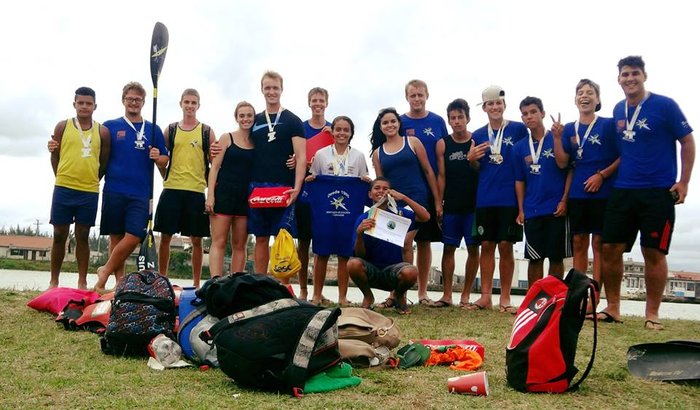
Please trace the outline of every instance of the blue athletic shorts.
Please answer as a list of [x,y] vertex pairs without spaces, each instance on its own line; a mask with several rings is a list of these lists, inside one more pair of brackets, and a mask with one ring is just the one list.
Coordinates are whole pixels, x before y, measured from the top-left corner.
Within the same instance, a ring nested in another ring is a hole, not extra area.
[[69,225],[73,223],[86,226],[95,226],[98,204],[98,193],[81,191],[63,187],[55,186],[54,188],[50,218],[51,225]]
[[[293,203],[292,206],[275,208],[250,208],[247,222],[248,228],[248,233],[256,236],[276,236],[281,228],[287,229],[292,236],[296,238],[296,228],[295,207]],[[280,184],[268,183],[250,183],[251,190],[256,187],[268,187],[281,186]]]
[[443,214],[442,231],[442,242],[447,245],[459,247],[463,237],[466,246],[474,246],[480,244],[476,237],[476,232],[474,223],[475,213],[472,212],[467,214]]
[[142,239],[146,237],[149,212],[149,198],[140,198],[118,193],[103,192],[103,197],[101,213],[100,232],[101,235],[121,235],[127,233],[138,237]]

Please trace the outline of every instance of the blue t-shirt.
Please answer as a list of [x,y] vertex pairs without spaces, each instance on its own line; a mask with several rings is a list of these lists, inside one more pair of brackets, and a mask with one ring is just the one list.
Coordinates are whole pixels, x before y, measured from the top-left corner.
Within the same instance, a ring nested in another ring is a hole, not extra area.
[[590,124],[579,124],[578,134],[579,140],[583,145],[580,159],[578,155],[579,149],[575,134],[575,121],[565,125],[562,136],[562,144],[564,149],[570,156],[570,161],[574,168],[572,183],[569,194],[569,198],[576,199],[594,199],[607,198],[614,183],[616,174],[607,177],[598,191],[593,193],[585,191],[584,183],[588,178],[609,166],[619,157],[616,141],[616,133],[613,118],[598,117],[584,143],[583,139]]
[[105,183],[103,192],[115,193],[147,199],[151,197],[153,188],[154,161],[149,158],[149,147],[159,148],[161,155],[168,155],[163,136],[162,130],[156,124],[155,131],[155,141],[153,135],[153,123],[145,121],[143,137],[142,141],[137,140],[137,130],[141,130],[142,122],[133,123],[134,129],[129,125],[124,118],[120,117],[115,119],[106,121],[103,125],[108,128],[111,135],[111,141],[110,156],[105,176]]
[[656,94],[650,93],[647,100],[643,103],[633,128],[634,137],[625,137],[624,133],[627,119],[631,120],[636,107],[629,107],[626,119],[624,100],[616,105],[613,112],[616,127],[621,160],[616,181],[614,186],[618,188],[669,188],[676,182],[677,174],[676,141],[684,137],[693,131],[676,102],[670,98]]
[[[372,264],[377,268],[382,269],[390,265],[403,262],[403,247],[391,243],[363,233],[363,240],[365,247],[365,254],[362,259]],[[411,224],[409,231],[415,230],[415,215],[413,211],[407,208],[400,208],[398,214],[411,220]],[[352,239],[353,247],[357,239],[357,229],[363,220],[368,219],[369,210],[358,217],[355,222],[353,230],[353,235]]]
[[274,128],[274,135],[270,137],[265,112],[256,114],[251,136],[255,145],[251,182],[260,182],[278,184],[282,186],[294,186],[295,170],[287,168],[286,161],[294,152],[292,141],[293,136],[304,138],[304,132],[302,121],[290,111],[285,109],[281,114],[270,114],[271,123],[275,124],[277,115],[281,115]]
[[308,200],[310,204],[312,215],[312,230],[313,250],[314,254],[325,256],[333,254],[348,257],[352,255],[354,242],[353,237],[353,224],[358,216],[362,213],[369,188],[369,184],[354,176],[341,176],[319,175],[311,182],[305,183],[305,188],[309,195]]
[[[304,137],[307,139],[312,138],[323,130],[323,128],[318,129],[313,127],[309,124],[309,120],[307,120],[303,122],[304,133]],[[330,127],[331,125],[330,121],[329,123],[327,120],[325,125]]]
[[[509,121],[503,132],[503,138],[501,148],[501,153],[503,161],[499,164],[492,161],[489,149],[480,161],[479,176],[476,205],[477,208],[498,206],[517,207],[517,200],[515,194],[515,177],[513,171],[512,151],[516,143],[527,138],[529,134],[525,125],[519,122]],[[472,137],[477,145],[489,141],[488,124],[472,133]]]
[[515,176],[515,180],[525,182],[525,195],[523,204],[525,219],[553,214],[562,198],[564,193],[567,171],[558,167],[554,156],[553,135],[548,131],[540,142],[534,141],[534,148],[536,152],[539,144],[543,144],[537,164],[533,164],[529,143],[529,137],[518,142],[513,151],[513,159]]
[[417,137],[423,145],[426,151],[427,157],[435,175],[439,174],[438,173],[436,152],[436,148],[437,141],[448,135],[447,127],[443,118],[433,112],[429,112],[426,117],[419,119],[413,119],[404,114],[400,116],[401,122],[401,129],[400,134],[403,135]]

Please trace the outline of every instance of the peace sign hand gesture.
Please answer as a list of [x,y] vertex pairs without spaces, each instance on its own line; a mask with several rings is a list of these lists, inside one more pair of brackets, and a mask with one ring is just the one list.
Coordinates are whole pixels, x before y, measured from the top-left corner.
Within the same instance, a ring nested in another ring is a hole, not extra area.
[[555,119],[551,114],[550,117],[552,120],[553,124],[551,129],[553,134],[554,138],[559,139],[560,139],[563,133],[564,126],[561,122],[561,115],[559,112],[556,121]]

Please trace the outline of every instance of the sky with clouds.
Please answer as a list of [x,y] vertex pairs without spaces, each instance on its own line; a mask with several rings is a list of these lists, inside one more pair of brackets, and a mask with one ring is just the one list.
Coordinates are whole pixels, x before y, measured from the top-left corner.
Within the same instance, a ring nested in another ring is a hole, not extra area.
[[[614,104],[624,97],[616,80],[618,59],[628,55],[642,55],[647,63],[647,90],[672,97],[680,104],[691,125],[698,129],[700,109],[693,73],[700,63],[700,53],[691,40],[700,36],[697,20],[682,2],[536,1],[472,1],[360,0],[353,2],[315,1],[144,1],[96,2],[67,0],[60,2],[25,0],[4,11],[0,47],[0,193],[0,226],[40,224],[40,229],[47,231],[53,180],[46,142],[57,122],[75,115],[72,103],[75,88],[86,85],[96,89],[98,108],[94,116],[100,122],[123,115],[120,90],[127,81],[140,81],[149,92],[143,114],[152,118],[152,91],[147,54],[154,22],[161,21],[169,28],[170,44],[158,87],[158,122],[161,126],[181,118],[178,102],[183,88],[198,88],[202,99],[198,118],[211,125],[217,134],[234,130],[233,109],[238,101],[249,100],[260,111],[265,105],[258,86],[261,74],[270,68],[284,75],[283,106],[306,120],[310,115],[305,93],[317,85],[330,90],[327,118],[348,114],[357,124],[353,146],[368,153],[370,128],[380,107],[395,106],[401,113],[409,109],[404,97],[404,84],[415,77],[429,83],[428,109],[444,116],[446,105],[455,98],[465,98],[472,107],[470,131],[486,124],[486,115],[477,105],[482,89],[496,83],[506,90],[506,118],[519,120],[518,103],[528,94],[542,98],[547,115],[560,113],[564,122],[577,120],[573,89],[580,78],[589,78],[601,84],[602,116],[611,116]],[[700,176],[694,176],[686,203],[677,208],[677,221],[669,261],[671,269],[700,272],[700,253],[695,249],[700,236]],[[629,257],[642,260],[638,248]],[[162,185],[157,181],[156,199]]]

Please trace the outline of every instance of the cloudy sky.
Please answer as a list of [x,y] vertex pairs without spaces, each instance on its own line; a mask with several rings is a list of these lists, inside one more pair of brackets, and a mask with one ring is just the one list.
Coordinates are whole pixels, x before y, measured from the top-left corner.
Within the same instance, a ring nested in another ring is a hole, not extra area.
[[[4,11],[0,34],[0,168],[0,226],[34,224],[38,218],[41,230],[47,230],[53,179],[46,142],[56,123],[75,114],[71,104],[76,87],[87,85],[97,90],[97,121],[123,116],[121,89],[127,81],[138,80],[150,91],[143,114],[152,118],[152,91],[147,54],[154,22],[161,21],[169,28],[170,44],[158,89],[158,122],[161,126],[181,118],[178,100],[183,88],[196,87],[203,96],[199,119],[210,124],[218,134],[235,129],[232,112],[237,101],[248,100],[261,110],[265,107],[258,83],[264,70],[273,69],[285,76],[282,104],[305,120],[310,116],[305,93],[314,86],[323,86],[331,92],[327,117],[349,115],[357,125],[354,147],[369,152],[368,135],[378,110],[389,105],[407,111],[403,85],[412,78],[424,79],[429,85],[428,109],[444,116],[445,106],[456,97],[465,98],[472,107],[470,131],[485,125],[486,115],[477,105],[482,89],[494,83],[506,89],[507,118],[519,120],[518,102],[527,95],[542,97],[547,114],[561,113],[563,122],[575,121],[574,88],[579,79],[587,77],[601,84],[602,116],[611,116],[614,104],[624,97],[616,81],[618,59],[631,54],[642,55],[647,63],[647,89],[676,99],[693,127],[700,128],[700,110],[694,73],[700,64],[700,54],[693,42],[700,37],[697,21],[682,2],[536,1],[364,1],[346,2],[322,1],[130,1],[110,2],[25,0]],[[677,221],[669,262],[671,268],[700,272],[700,252],[695,251],[700,240],[700,176],[694,176],[686,203],[677,208]],[[629,256],[641,260],[637,250]]]

